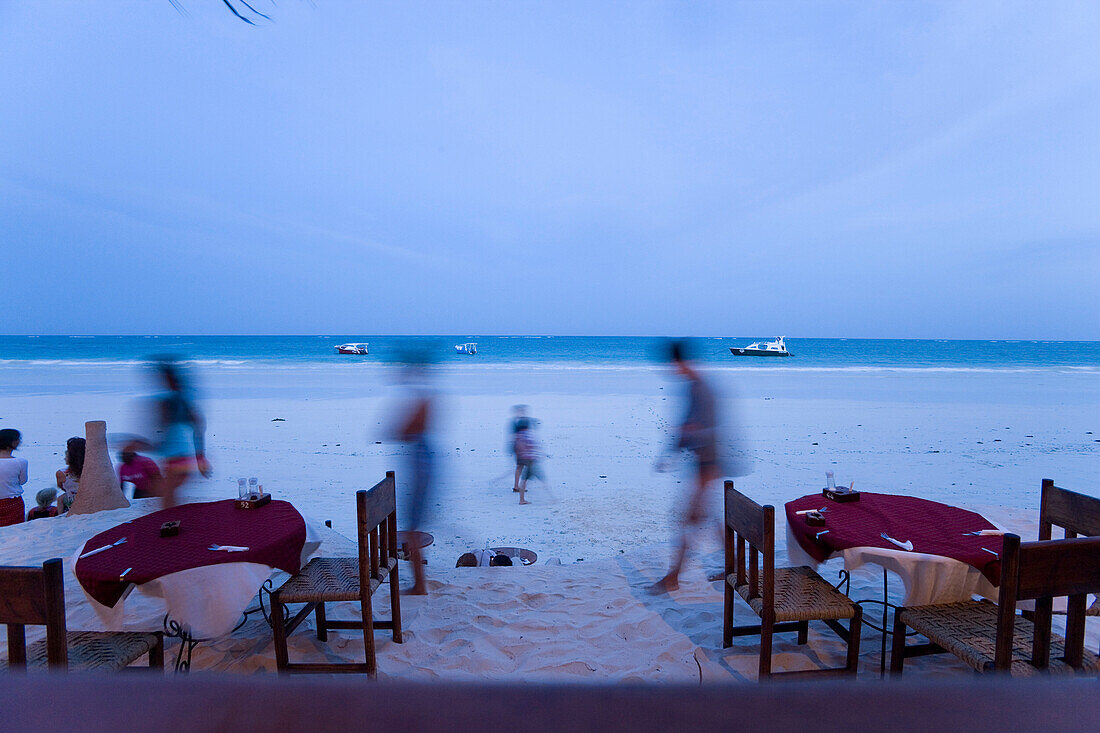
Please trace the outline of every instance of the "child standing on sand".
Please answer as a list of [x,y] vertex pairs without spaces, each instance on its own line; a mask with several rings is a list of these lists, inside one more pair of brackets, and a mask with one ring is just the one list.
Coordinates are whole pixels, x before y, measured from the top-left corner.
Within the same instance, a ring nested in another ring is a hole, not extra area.
[[530,421],[525,420],[516,424],[513,446],[517,464],[518,488],[520,494],[519,504],[523,505],[531,503],[525,499],[527,480],[532,477],[544,481],[539,465],[540,452],[531,430]]
[[0,430],[0,527],[24,522],[24,504],[22,497],[23,485],[28,481],[28,463],[26,459],[14,457],[11,453],[18,448],[22,437],[18,430],[8,428]]
[[523,427],[529,427],[531,422],[526,413],[527,405],[518,404],[512,407],[513,415],[510,425],[510,433],[506,442],[506,447],[513,455],[516,459],[516,464],[514,474],[514,479],[513,492],[518,493],[520,490],[519,485],[524,468],[520,465],[518,456],[515,456],[515,437],[517,432]]

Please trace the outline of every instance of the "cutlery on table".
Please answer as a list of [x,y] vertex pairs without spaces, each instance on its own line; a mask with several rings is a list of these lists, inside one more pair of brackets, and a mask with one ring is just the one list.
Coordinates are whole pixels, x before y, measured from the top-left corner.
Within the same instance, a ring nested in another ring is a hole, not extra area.
[[999,553],[998,553],[987,548],[982,547],[981,549],[999,558]]
[[212,544],[208,549],[212,551],[241,552],[247,551],[251,548],[242,546],[225,546],[216,544]]
[[815,533],[815,539],[819,539],[822,535],[829,533],[828,529]]
[[119,581],[123,581],[124,580],[126,575],[132,571],[132,567],[126,569],[120,573],[119,577]]
[[903,543],[891,537],[884,531],[879,534],[881,538],[907,551],[913,551],[913,545],[910,539]]
[[986,530],[964,532],[963,536],[1002,536],[1005,531],[994,529],[984,529]]
[[795,512],[796,515],[804,515],[809,514],[814,512],[818,512],[823,513],[827,511],[827,507],[824,507],[820,509],[814,509],[800,510]]
[[127,541],[126,537],[123,537],[111,544],[86,552],[78,557],[78,559],[83,559],[120,545]]

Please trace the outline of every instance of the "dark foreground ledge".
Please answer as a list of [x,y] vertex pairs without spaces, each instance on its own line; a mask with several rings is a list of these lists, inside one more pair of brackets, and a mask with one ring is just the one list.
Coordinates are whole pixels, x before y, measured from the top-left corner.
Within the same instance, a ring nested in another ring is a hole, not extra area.
[[0,731],[112,731],[118,733],[147,730],[224,731],[266,730],[351,731],[542,731],[673,730],[680,731],[739,730],[825,732],[867,731],[941,733],[952,731],[1097,731],[1100,724],[1100,681],[1094,679],[1027,681],[976,679],[927,682],[833,682],[722,686],[612,686],[372,683],[364,679],[315,679],[205,675],[154,677],[131,674],[107,676],[0,676]]

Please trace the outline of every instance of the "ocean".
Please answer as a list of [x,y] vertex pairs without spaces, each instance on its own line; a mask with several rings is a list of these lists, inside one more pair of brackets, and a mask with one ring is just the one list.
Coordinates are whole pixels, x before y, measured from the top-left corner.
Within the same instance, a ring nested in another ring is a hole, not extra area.
[[[139,365],[155,355],[170,354],[197,364],[222,367],[375,364],[398,363],[412,356],[443,364],[584,366],[641,366],[659,363],[668,339],[651,337],[501,336],[469,335],[435,336],[0,336],[0,367],[103,366]],[[980,371],[993,370],[1100,371],[1100,342],[867,339],[841,339],[789,338],[786,342],[791,358],[733,357],[728,349],[771,337],[704,337],[691,340],[695,358],[712,366],[737,369],[834,370],[897,370],[902,369]],[[369,342],[369,356],[337,355],[334,346],[347,342]],[[476,357],[455,353],[454,344],[477,342]]]

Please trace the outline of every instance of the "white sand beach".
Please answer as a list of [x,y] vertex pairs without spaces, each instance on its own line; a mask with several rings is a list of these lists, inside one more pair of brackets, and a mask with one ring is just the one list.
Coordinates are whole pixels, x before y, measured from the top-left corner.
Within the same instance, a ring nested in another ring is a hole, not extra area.
[[[714,543],[706,542],[700,552],[703,564],[692,566],[682,579],[679,591],[652,597],[644,589],[664,572],[663,547],[646,547],[582,564],[500,568],[432,568],[429,596],[402,598],[404,644],[394,643],[388,631],[377,631],[379,670],[383,679],[607,682],[730,682],[755,680],[759,648],[754,637],[739,638],[731,649],[721,648],[722,584],[705,580],[704,567],[718,567],[722,559]],[[71,571],[68,561],[89,534],[155,508],[155,500],[141,500],[131,508],[82,517],[32,522],[0,535],[0,562],[35,565],[65,547],[67,622],[70,629],[101,628]],[[203,642],[194,651],[192,670],[252,674],[276,671],[270,627],[255,613],[231,636]],[[798,646],[790,633],[775,637],[775,670],[798,670],[839,665],[844,657],[844,644],[824,627],[812,624],[808,645]],[[364,647],[359,632],[330,632],[326,643],[315,640],[311,618],[290,638],[290,655],[297,661],[361,661]],[[164,608],[157,600],[134,593],[127,598],[127,630],[159,630]],[[947,655],[910,660],[905,674],[921,678],[966,674],[969,668]],[[873,679],[879,673],[880,636],[865,627],[859,674]],[[853,598],[881,598],[880,572],[868,566],[852,573]],[[987,510],[987,515],[1006,528],[1026,533],[1035,521],[1027,512]],[[353,556],[354,542],[322,527],[322,555]],[[345,603],[332,606],[328,618],[356,618],[357,606]],[[1100,619],[1089,619],[1086,644],[1091,649],[1100,641]],[[387,593],[375,598],[376,618],[388,617]],[[741,623],[752,623],[753,613],[738,600],[737,613]],[[841,564],[833,560],[819,570],[832,580]],[[170,639],[168,648],[171,660],[179,646]],[[400,571],[407,581],[410,567],[402,561]]]
[[[446,459],[428,526],[436,541],[427,551],[430,596],[403,599],[407,642],[397,646],[380,630],[378,659],[382,676],[420,679],[631,680],[754,679],[756,662],[755,638],[739,639],[732,650],[721,650],[721,585],[704,579],[721,564],[716,537],[702,536],[678,592],[658,598],[644,594],[644,587],[664,573],[682,476],[651,471],[680,408],[679,386],[658,369],[535,369],[463,367],[440,373],[439,385],[447,415],[436,441]],[[715,378],[726,390],[735,387],[743,440],[755,455],[755,469],[737,487],[759,501],[776,505],[821,488],[825,469],[865,490],[912,494],[974,509],[1028,539],[1036,535],[1040,479],[1049,476],[1065,487],[1094,494],[1100,381],[1095,374],[879,370],[872,372],[718,371]],[[233,496],[237,476],[255,476],[278,497],[290,500],[317,525],[331,518],[336,531],[353,537],[355,490],[371,486],[388,468],[403,472],[402,451],[384,438],[392,373],[379,367],[317,371],[271,367],[205,372],[209,454],[217,475],[190,488],[190,499]],[[85,419],[107,419],[110,430],[126,428],[137,384],[113,372],[46,389],[29,374],[0,392],[0,426],[22,429],[32,477],[26,495],[52,483],[65,438],[79,433]],[[508,409],[521,401],[540,419],[549,483],[532,487],[530,506],[519,506],[511,489],[511,463],[504,446]],[[0,529],[0,564],[38,563],[50,556],[70,557],[87,536],[65,530],[67,517]],[[270,630],[256,619],[229,638],[201,645],[195,652],[195,670],[273,671]],[[806,648],[777,636],[777,668],[801,668],[840,658],[841,642],[818,626]],[[488,545],[526,546],[540,556],[534,567],[455,569],[459,553]],[[304,628],[294,635],[291,655],[358,656],[363,642],[343,631],[318,644]],[[70,571],[66,577],[70,628],[79,629],[91,618]],[[854,573],[852,597],[881,597],[881,572],[869,567]],[[913,661],[912,674],[960,673],[964,666],[942,656]],[[865,631],[861,672],[878,675],[878,639]],[[353,544],[329,534],[322,554],[352,554]],[[830,562],[819,571],[833,581],[840,564]],[[1089,620],[1089,647],[1097,646],[1097,624]],[[778,559],[784,563],[783,532],[778,532]],[[142,623],[160,623],[153,608]],[[745,623],[752,612],[739,605]]]

